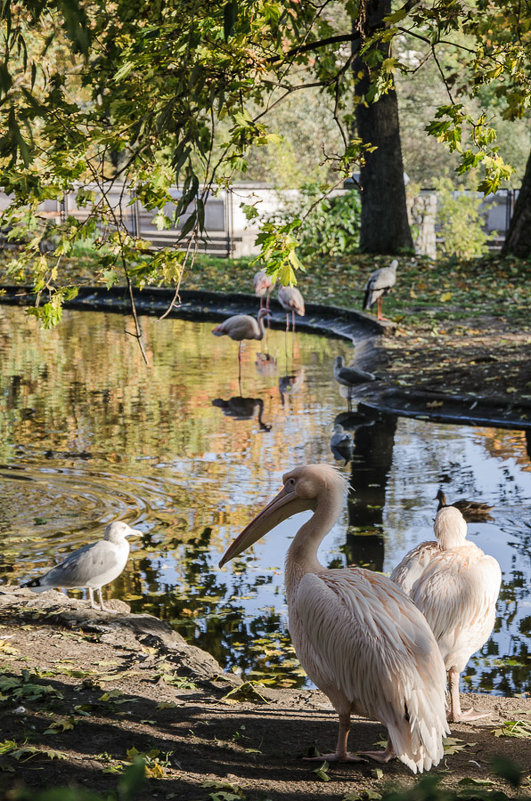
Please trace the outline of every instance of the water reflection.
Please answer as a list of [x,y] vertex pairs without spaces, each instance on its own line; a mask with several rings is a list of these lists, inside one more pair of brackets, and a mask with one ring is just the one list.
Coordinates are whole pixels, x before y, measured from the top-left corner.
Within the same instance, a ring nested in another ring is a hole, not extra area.
[[231,417],[237,420],[246,420],[251,419],[254,415],[256,410],[258,410],[257,419],[260,431],[270,431],[272,426],[263,422],[264,401],[260,398],[248,398],[240,396],[236,396],[225,400],[217,398],[212,401],[212,405],[221,409],[224,415]]
[[104,314],[67,313],[59,329],[45,333],[18,308],[0,308],[0,576],[11,583],[38,574],[78,546],[98,538],[105,523],[118,517],[144,532],[142,542],[134,543],[126,570],[110,589],[117,596],[127,598],[135,611],[150,611],[166,619],[191,640],[212,652],[224,664],[257,676],[264,670],[278,682],[304,683],[289,642],[282,576],[283,557],[302,518],[287,521],[228,569],[217,570],[217,562],[229,542],[280,488],[282,473],[299,463],[334,460],[329,439],[335,421],[352,435],[352,459],[339,467],[348,476],[351,489],[345,511],[320,550],[321,561],[328,565],[364,564],[388,573],[414,544],[432,537],[436,490],[443,484],[449,498],[472,497],[495,503],[494,520],[469,524],[469,538],[501,562],[504,577],[495,632],[480,654],[470,660],[465,679],[469,688],[508,693],[529,690],[531,531],[525,514],[531,498],[528,440],[522,432],[463,428],[347,411],[331,369],[338,352],[351,359],[351,344],[290,332],[287,354],[284,331],[268,331],[267,345],[249,342],[241,349],[246,392],[240,392],[233,344],[211,336],[211,325],[143,317],[153,367],[147,371],[136,348],[123,333],[123,317]]

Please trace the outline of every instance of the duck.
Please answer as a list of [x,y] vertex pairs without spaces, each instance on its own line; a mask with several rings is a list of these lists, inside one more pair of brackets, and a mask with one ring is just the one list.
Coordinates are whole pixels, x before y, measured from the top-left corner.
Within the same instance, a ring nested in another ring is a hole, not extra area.
[[489,512],[493,506],[483,502],[479,502],[462,499],[448,505],[445,494],[440,488],[435,499],[439,501],[437,511],[447,506],[452,506],[460,510],[466,522],[480,522],[484,520],[491,520],[493,519]]

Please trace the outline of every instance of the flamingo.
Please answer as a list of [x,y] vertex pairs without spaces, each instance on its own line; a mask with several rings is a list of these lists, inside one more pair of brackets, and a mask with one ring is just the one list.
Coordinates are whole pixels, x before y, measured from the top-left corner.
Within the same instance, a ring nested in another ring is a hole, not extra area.
[[269,310],[261,308],[259,311],[256,319],[249,315],[238,314],[228,318],[212,330],[212,334],[216,336],[229,336],[231,339],[239,342],[238,357],[240,368],[240,378],[241,376],[241,351],[242,341],[245,339],[254,340],[262,340],[265,334],[265,330],[263,324],[263,317],[269,314]]
[[299,290],[295,287],[289,286],[281,286],[278,292],[278,300],[283,309],[286,311],[286,331],[289,331],[289,314],[291,311],[292,321],[292,330],[295,331],[295,311],[300,316],[305,316],[305,306],[303,297]]
[[438,541],[424,542],[409,552],[392,572],[391,577],[411,598],[424,615],[431,627],[436,639],[448,673],[451,705],[449,721],[454,722],[476,720],[487,716],[472,709],[461,711],[459,692],[459,678],[471,655],[484,645],[492,630],[495,620],[495,609],[501,582],[501,571],[498,562],[474,544],[466,541],[467,525],[460,511],[451,505],[438,511],[433,528]]
[[260,309],[263,309],[263,297],[266,296],[266,304],[265,308],[269,310],[269,305],[270,295],[275,283],[271,277],[267,274],[265,270],[261,270],[255,274],[253,280],[255,295],[260,298]]
[[436,498],[439,501],[437,511],[447,506],[452,506],[460,510],[466,522],[479,522],[493,519],[489,512],[494,507],[483,502],[469,501],[463,498],[448,505],[445,494],[440,488],[437,493]]
[[283,476],[283,489],[245,529],[230,546],[220,561],[220,567],[244,551],[279,523],[298,512],[313,510],[313,516],[299,529],[288,550],[285,573],[290,633],[299,660],[313,682],[327,695],[339,716],[339,732],[335,753],[319,756],[320,760],[355,761],[359,758],[347,751],[351,714],[356,713],[380,720],[388,727],[389,740],[386,750],[364,754],[385,763],[395,755],[415,773],[437,764],[443,756],[442,737],[449,732],[445,714],[445,669],[435,639],[424,617],[404,592],[386,577],[363,568],[325,569],[317,559],[318,547],[339,516],[345,499],[346,481],[334,467],[324,464],[313,464],[296,468]]
[[392,288],[396,282],[396,270],[398,266],[398,261],[394,259],[388,267],[381,268],[371,273],[364,288],[364,298],[362,306],[363,310],[368,310],[377,301],[377,319],[382,321],[382,299]]
[[98,591],[101,611],[114,611],[104,607],[101,588],[118,577],[125,567],[129,553],[129,544],[126,537],[141,535],[141,531],[132,528],[122,520],[110,524],[105,528],[103,540],[85,546],[73,552],[64,560],[42,576],[21,584],[35,592],[41,592],[54,588],[88,588],[91,608],[97,608],[94,603],[94,588]]

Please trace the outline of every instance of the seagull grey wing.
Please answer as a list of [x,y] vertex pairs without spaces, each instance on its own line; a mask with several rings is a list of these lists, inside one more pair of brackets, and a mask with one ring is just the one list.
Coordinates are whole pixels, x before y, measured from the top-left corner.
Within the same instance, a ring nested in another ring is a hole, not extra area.
[[102,541],[82,547],[74,552],[47,574],[46,585],[68,588],[83,587],[98,587],[111,580],[106,578],[109,574],[119,575],[122,568],[115,548],[110,542]]

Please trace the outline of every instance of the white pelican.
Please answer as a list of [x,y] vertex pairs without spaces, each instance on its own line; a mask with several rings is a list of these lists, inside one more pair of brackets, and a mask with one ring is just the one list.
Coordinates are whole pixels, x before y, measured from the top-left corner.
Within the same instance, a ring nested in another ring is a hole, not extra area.
[[292,330],[295,331],[295,311],[300,316],[305,316],[305,307],[304,300],[301,293],[296,287],[288,286],[281,286],[278,292],[278,300],[283,309],[286,311],[286,331],[289,331],[289,314],[291,311],[292,321]]
[[460,510],[466,522],[479,522],[493,519],[489,512],[494,507],[484,502],[470,501],[463,499],[447,504],[445,493],[439,488],[436,497],[438,504],[437,511],[447,506],[452,506]]
[[267,274],[265,270],[260,270],[254,275],[253,282],[255,295],[260,298],[260,309],[263,308],[263,299],[266,295],[266,303],[265,308],[269,310],[269,305],[270,295],[275,283],[269,274]]
[[263,322],[263,317],[269,314],[269,310],[261,308],[259,311],[256,319],[249,315],[240,314],[229,317],[212,330],[212,334],[218,337],[228,335],[231,339],[239,342],[238,359],[241,362],[241,344],[244,339],[254,340],[262,340],[265,334]]
[[220,561],[220,567],[245,550],[280,522],[298,512],[311,510],[315,513],[298,531],[288,551],[285,572],[290,634],[299,660],[313,682],[327,695],[339,716],[339,734],[335,752],[318,757],[325,760],[352,761],[358,759],[347,751],[351,712],[379,720],[388,727],[389,741],[386,751],[364,753],[386,763],[394,754],[415,773],[437,764],[443,756],[442,738],[448,731],[445,712],[445,670],[435,639],[423,616],[407,596],[387,577],[362,568],[326,569],[317,560],[317,550],[323,538],[336,521],[344,502],[346,482],[336,469],[326,464],[315,464],[297,468],[283,476],[284,488],[234,541]]
[[125,567],[129,553],[129,544],[126,537],[141,535],[141,531],[132,528],[123,521],[110,523],[106,528],[103,540],[85,546],[73,552],[63,561],[41,577],[33,579],[20,586],[31,588],[35,593],[54,588],[88,588],[91,608],[97,608],[94,602],[94,588],[98,591],[101,611],[113,611],[106,608],[103,602],[101,588],[118,577]]
[[398,266],[398,261],[394,259],[388,267],[381,268],[371,273],[364,288],[364,298],[362,306],[363,310],[367,310],[377,301],[377,320],[383,320],[381,308],[383,296],[389,292],[396,283],[396,270]]
[[464,712],[460,708],[459,677],[471,655],[486,642],[494,626],[496,605],[501,583],[501,571],[498,562],[475,545],[466,541],[467,527],[461,512],[451,505],[438,511],[433,528],[438,541],[424,542],[408,553],[393,571],[390,578],[406,591],[422,612],[430,625],[437,641],[448,673],[451,705],[450,721],[455,722],[479,719],[486,716],[471,709]]

